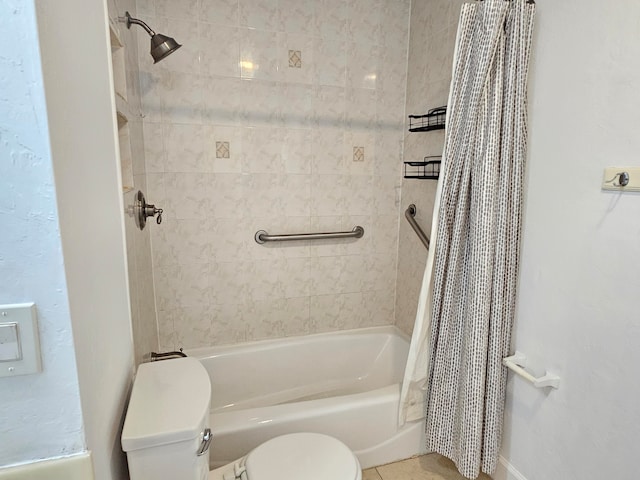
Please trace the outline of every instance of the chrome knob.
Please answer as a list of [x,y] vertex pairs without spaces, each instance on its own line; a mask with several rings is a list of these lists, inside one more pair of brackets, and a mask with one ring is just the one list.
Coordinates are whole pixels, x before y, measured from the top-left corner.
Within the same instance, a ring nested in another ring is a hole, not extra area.
[[138,191],[136,197],[135,203],[133,208],[133,212],[137,226],[142,230],[144,229],[148,217],[156,217],[156,223],[161,225],[162,219],[163,209],[157,208],[152,204],[147,204],[144,195],[141,191]]
[[197,455],[200,456],[204,455],[209,449],[211,443],[212,437],[212,433],[210,429],[211,428],[205,428],[205,429],[202,434],[203,436],[201,444],[198,450]]

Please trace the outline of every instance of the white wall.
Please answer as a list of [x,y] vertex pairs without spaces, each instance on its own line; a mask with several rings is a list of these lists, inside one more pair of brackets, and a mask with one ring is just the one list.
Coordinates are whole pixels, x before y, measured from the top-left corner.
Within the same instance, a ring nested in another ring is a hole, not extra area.
[[0,1],[0,304],[34,301],[37,305],[43,372],[38,374],[0,379],[0,468],[13,464],[80,452],[85,449],[79,392],[61,247],[46,116],[33,0]]
[[640,3],[632,1],[537,0],[538,11],[530,83],[530,142],[522,267],[514,345],[529,356],[532,369],[540,374],[545,367],[563,377],[560,389],[546,394],[517,379],[511,379],[503,454],[528,480],[612,479],[629,480],[637,478],[640,382],[637,369],[640,362],[640,195],[605,193],[600,190],[604,166],[640,165]]
[[124,236],[122,191],[119,165],[106,4],[102,1],[68,0],[61,2],[54,0],[38,0],[37,9],[50,135],[66,273],[87,445],[93,456],[96,479],[120,479],[126,477],[126,462],[120,448],[120,431],[133,371],[133,351]]

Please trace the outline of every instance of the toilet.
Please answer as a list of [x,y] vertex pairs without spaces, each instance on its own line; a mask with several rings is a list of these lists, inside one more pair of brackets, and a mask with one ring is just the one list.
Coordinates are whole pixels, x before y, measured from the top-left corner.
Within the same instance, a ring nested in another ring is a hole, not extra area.
[[140,364],[134,383],[121,438],[122,449],[126,452],[131,480],[361,480],[361,470],[357,458],[345,444],[330,436],[314,433],[296,433],[279,436],[265,442],[241,458],[225,466],[209,471],[209,450],[216,441],[209,430],[211,387],[208,373],[198,360],[189,357]]

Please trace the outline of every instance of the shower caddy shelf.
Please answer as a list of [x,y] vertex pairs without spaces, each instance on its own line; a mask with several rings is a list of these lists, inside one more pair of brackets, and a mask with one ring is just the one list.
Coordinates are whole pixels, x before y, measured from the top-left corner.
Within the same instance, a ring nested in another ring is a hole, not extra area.
[[441,162],[441,156],[429,156],[424,158],[424,161],[408,161],[404,162],[404,178],[423,179],[431,179],[436,180],[439,178]]
[[443,129],[445,128],[446,118],[446,105],[429,110],[425,115],[409,115],[409,132],[424,132]]
[[[437,180],[439,177],[442,156],[426,156],[423,161],[404,161],[404,178],[411,179],[428,179]],[[425,132],[444,129],[446,122],[446,105],[429,110],[426,115],[409,115],[409,132]]]

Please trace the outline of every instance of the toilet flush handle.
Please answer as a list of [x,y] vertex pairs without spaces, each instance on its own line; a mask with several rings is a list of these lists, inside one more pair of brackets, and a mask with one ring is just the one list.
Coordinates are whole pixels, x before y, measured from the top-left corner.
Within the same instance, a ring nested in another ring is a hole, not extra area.
[[212,438],[212,434],[210,428],[206,428],[203,433],[203,438],[199,449],[198,450],[197,455],[200,456],[204,455],[209,449]]

